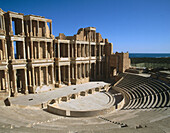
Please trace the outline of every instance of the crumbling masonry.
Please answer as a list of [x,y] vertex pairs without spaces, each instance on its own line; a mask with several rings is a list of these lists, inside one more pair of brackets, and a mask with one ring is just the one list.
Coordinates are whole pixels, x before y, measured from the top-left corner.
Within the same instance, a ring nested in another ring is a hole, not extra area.
[[92,27],[83,28],[79,29],[76,35],[72,36],[66,36],[61,32],[57,38],[52,35],[52,20],[40,16],[30,15],[25,15],[20,13],[10,12],[11,11],[5,12],[0,9],[0,99],[4,96],[16,96],[20,94],[24,94],[42,92],[44,87],[48,90],[57,87],[61,87],[65,85],[78,84],[84,83],[93,80],[102,80],[107,79],[119,73],[123,72],[128,69],[130,64],[129,59],[129,53],[113,53],[112,44],[108,42],[108,40],[102,38],[100,33],[96,33],[96,28]]

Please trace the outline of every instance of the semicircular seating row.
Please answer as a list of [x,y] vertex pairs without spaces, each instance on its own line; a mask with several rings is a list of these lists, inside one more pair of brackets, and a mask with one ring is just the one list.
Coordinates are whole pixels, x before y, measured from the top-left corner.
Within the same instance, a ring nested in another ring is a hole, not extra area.
[[126,109],[141,109],[158,108],[169,107],[170,105],[169,98],[170,100],[170,86],[160,81],[150,78],[142,77],[137,75],[127,74],[124,78],[124,79],[119,82],[119,83],[115,86],[120,88],[127,94],[129,98],[129,103],[123,108]]

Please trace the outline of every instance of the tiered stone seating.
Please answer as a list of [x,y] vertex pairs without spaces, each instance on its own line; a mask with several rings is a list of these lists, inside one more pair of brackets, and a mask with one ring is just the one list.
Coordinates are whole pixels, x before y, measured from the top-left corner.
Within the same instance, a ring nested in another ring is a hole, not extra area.
[[126,74],[124,77],[115,87],[121,88],[127,94],[129,98],[129,103],[123,108],[126,109],[141,109],[156,108],[169,107],[170,105],[169,100],[170,90],[170,86],[160,81],[153,79],[136,75],[130,74]]

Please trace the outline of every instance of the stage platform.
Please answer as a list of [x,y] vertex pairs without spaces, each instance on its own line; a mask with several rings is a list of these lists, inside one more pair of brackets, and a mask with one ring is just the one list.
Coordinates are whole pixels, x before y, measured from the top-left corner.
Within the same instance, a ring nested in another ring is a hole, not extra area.
[[99,82],[90,82],[82,84],[76,85],[66,86],[61,88],[57,88],[54,90],[46,92],[44,92],[36,94],[30,94],[22,96],[14,97],[10,97],[9,100],[11,104],[12,105],[16,105],[25,107],[26,106],[39,106],[44,103],[46,103],[51,100],[54,99],[60,98],[61,97],[66,96],[77,93],[91,89],[99,87],[104,87],[105,85],[109,85],[108,83],[101,81],[97,81]]

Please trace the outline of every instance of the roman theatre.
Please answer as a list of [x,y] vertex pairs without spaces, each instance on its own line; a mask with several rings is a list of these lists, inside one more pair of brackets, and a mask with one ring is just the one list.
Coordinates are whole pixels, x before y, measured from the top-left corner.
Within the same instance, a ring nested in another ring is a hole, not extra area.
[[132,68],[130,64],[129,53],[113,53],[113,44],[109,42],[107,38],[105,40],[97,31],[95,27],[90,27],[80,28],[74,36],[66,36],[63,32],[55,37],[52,33],[52,20],[41,16],[31,15],[26,15],[19,13],[8,11],[6,12],[0,9],[0,131],[5,132],[39,132],[43,133],[48,132],[67,132],[71,133],[86,132],[118,132],[122,133],[131,132],[148,132],[161,133],[170,132],[169,124],[170,108],[169,96],[170,92],[170,71],[161,71],[154,73],[141,73],[138,69]]

